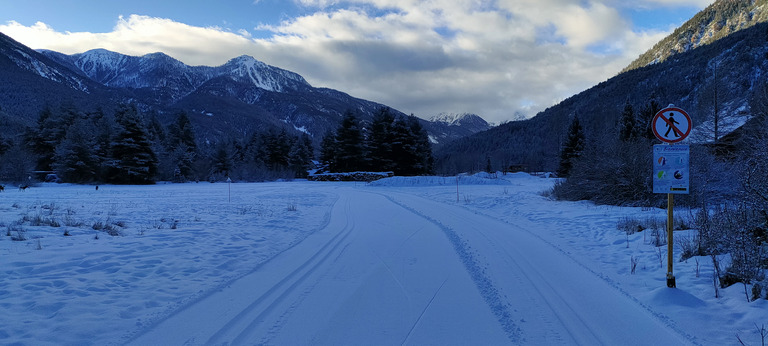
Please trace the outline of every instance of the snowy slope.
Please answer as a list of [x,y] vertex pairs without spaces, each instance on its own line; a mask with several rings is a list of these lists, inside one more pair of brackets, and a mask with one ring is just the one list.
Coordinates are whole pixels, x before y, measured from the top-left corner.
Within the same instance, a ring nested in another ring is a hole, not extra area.
[[[0,194],[0,229],[11,231],[0,239],[0,308],[0,344],[17,344],[373,344],[739,344],[736,335],[750,343],[760,343],[755,327],[768,320],[766,301],[746,302],[741,286],[722,290],[723,298],[712,298],[711,269],[704,258],[676,264],[677,289],[666,288],[654,247],[639,233],[628,237],[615,227],[623,217],[663,217],[663,211],[597,206],[582,202],[555,202],[540,196],[554,181],[520,174],[494,179],[492,175],[452,178],[391,178],[368,185],[349,183],[186,184],[146,186],[101,186],[99,190],[86,186],[44,185],[22,192],[10,188]],[[111,225],[123,235],[115,238],[92,228],[93,224]],[[640,261],[636,274],[629,273],[630,256]],[[11,241],[21,233],[27,241]],[[47,226],[53,218],[61,227]]]
[[[61,66],[54,64],[44,56],[37,52],[17,42],[4,34],[0,33],[0,57],[5,57],[16,66],[20,68],[34,73],[49,80],[63,84],[73,89],[87,93],[90,93],[89,81],[85,78],[76,74]],[[5,66],[4,69],[9,69]]]

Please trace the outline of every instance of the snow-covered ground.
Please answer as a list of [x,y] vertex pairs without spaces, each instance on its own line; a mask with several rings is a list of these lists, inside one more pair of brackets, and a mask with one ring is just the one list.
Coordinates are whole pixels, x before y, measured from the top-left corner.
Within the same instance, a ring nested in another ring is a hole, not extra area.
[[[541,196],[555,181],[520,173],[495,178],[479,175],[453,177],[388,178],[373,183],[287,182],[251,184],[174,184],[147,186],[84,186],[44,184],[22,192],[10,187],[0,194],[0,344],[42,345],[173,344],[714,344],[761,344],[758,328],[768,322],[768,300],[747,302],[742,284],[720,290],[721,298],[714,298],[711,261],[705,257],[675,263],[676,290],[665,287],[666,247],[650,246],[649,230],[628,236],[616,226],[624,218],[665,218],[665,211],[599,206],[585,202],[557,202]],[[675,236],[684,237],[695,231],[678,231]],[[631,274],[632,258],[638,264]]]

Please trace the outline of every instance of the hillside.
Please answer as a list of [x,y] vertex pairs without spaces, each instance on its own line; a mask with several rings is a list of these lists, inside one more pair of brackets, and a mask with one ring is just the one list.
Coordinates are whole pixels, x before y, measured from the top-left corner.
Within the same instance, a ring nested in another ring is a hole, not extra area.
[[[451,143],[436,153],[436,169],[443,174],[484,169],[489,158],[495,170],[511,165],[523,166],[530,170],[554,171],[557,167],[560,147],[570,120],[577,114],[590,141],[598,141],[602,137],[618,136],[618,120],[627,102],[640,114],[653,101],[662,106],[674,104],[688,111],[695,125],[691,140],[697,142],[709,142],[713,141],[712,128],[715,108],[720,116],[724,134],[744,124],[758,109],[753,109],[756,94],[765,84],[765,76],[768,70],[768,23],[762,22],[732,33],[708,44],[673,55],[667,59],[642,67],[631,69],[563,101],[528,120],[508,123]],[[639,121],[648,123],[647,116]]]
[[757,24],[768,20],[768,0],[719,0],[697,14],[668,36],[642,55],[628,66],[624,71],[638,68],[663,61],[676,54],[683,53],[704,45],[712,43],[737,31],[752,27]]

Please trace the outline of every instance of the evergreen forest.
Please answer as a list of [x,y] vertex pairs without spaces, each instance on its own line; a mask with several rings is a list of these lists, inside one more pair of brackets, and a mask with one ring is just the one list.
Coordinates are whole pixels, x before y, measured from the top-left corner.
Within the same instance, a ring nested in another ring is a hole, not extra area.
[[309,172],[320,166],[331,172],[374,171],[392,171],[402,175],[420,175],[430,173],[432,165],[432,149],[426,133],[416,117],[395,116],[388,108],[381,108],[369,129],[363,126],[351,110],[346,113],[338,129],[324,138],[318,153],[309,134],[275,128],[238,137],[231,135],[214,140],[198,138],[186,112],[178,112],[169,124],[161,124],[156,114],[141,112],[135,105],[123,104],[110,113],[100,109],[94,112],[84,112],[71,105],[43,108],[33,126],[21,127],[16,135],[0,134],[0,181],[24,184],[40,181],[51,181],[84,184],[110,183],[115,184],[151,184],[157,181],[185,182],[192,181],[222,181],[228,178],[237,181],[260,181],[280,179],[306,178]]

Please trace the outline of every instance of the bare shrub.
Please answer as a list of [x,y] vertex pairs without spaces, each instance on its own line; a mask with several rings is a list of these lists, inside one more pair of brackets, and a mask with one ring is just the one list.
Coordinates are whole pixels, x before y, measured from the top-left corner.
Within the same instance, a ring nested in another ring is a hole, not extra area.
[[[722,288],[741,282],[744,286],[744,291],[746,299],[751,300],[747,286],[756,280],[762,280],[764,276],[763,262],[767,259],[763,249],[768,237],[768,232],[764,227],[762,215],[743,204],[735,207],[723,206],[716,208],[710,212],[704,208],[696,214],[694,222],[699,230],[700,238],[700,254],[707,254],[712,257],[720,284]],[[717,255],[723,253],[731,253],[730,265],[726,268],[724,273],[720,273],[717,261]]]
[[73,218],[69,213],[65,215],[64,216],[62,221],[65,226],[72,227],[82,227],[86,225],[83,221]]
[[11,237],[12,242],[13,241],[25,241],[27,240],[26,235],[26,230],[18,224],[12,224],[7,226],[7,236]]
[[47,212],[45,212],[41,209],[31,215],[27,214],[22,217],[22,222],[27,223],[32,226],[43,226],[60,227],[61,225],[56,219]]
[[616,228],[628,235],[643,231],[645,229],[639,219],[631,217],[625,217],[618,221]]
[[651,244],[656,247],[660,247],[666,245],[667,245],[667,240],[666,231],[660,228],[656,227],[655,227],[651,229]]
[[92,229],[99,231],[105,232],[111,236],[120,236],[121,234],[120,224],[125,225],[121,222],[113,222],[108,219],[104,222],[100,221],[95,221],[93,225],[92,224]]
[[681,250],[681,256],[680,261],[684,261],[692,257],[699,255],[698,251],[698,247],[699,239],[698,234],[694,233],[692,236],[691,234],[685,235],[679,235],[674,238],[677,245]]
[[636,268],[639,262],[639,259],[633,256],[631,256],[631,274],[635,274]]
[[52,216],[58,207],[53,202],[49,204],[45,204],[41,205],[41,209],[45,211],[46,212],[48,216]]

